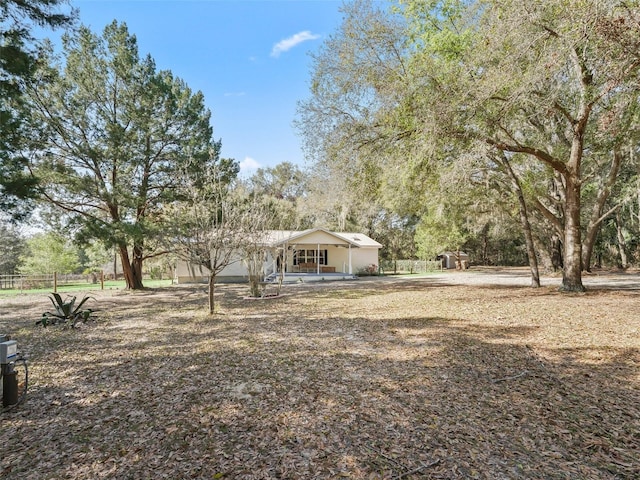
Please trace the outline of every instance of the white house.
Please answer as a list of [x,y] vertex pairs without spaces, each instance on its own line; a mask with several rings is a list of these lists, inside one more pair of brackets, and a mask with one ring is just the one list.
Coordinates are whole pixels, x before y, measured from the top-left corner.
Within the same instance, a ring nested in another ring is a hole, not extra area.
[[[335,232],[320,227],[302,231],[288,231],[276,230],[264,232],[263,246],[265,254],[263,268],[264,278],[275,278],[284,266],[284,281],[308,281],[353,278],[355,274],[378,267],[378,253],[382,245],[364,234]],[[176,273],[178,283],[200,282],[210,274],[206,268],[192,265],[182,261],[177,264]],[[216,276],[222,281],[241,281],[247,278],[247,269],[239,254],[232,263]]]

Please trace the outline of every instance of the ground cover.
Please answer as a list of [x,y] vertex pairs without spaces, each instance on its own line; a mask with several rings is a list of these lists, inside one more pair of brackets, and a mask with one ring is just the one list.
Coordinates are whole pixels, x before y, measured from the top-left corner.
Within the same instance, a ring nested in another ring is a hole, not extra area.
[[621,290],[594,287],[585,294],[560,294],[554,286],[535,290],[520,286],[478,281],[463,286],[440,276],[415,279],[369,279],[356,282],[285,286],[282,297],[259,301],[245,299],[247,286],[219,286],[220,314],[206,316],[206,296],[202,287],[173,287],[142,292],[110,291],[98,293],[96,304],[102,310],[98,321],[78,330],[36,329],[32,325],[48,302],[45,295],[1,298],[0,331],[13,334],[30,358],[30,387],[27,402],[0,415],[4,440],[0,461],[0,477],[8,479],[183,478],[269,479],[273,478],[436,479],[627,479],[640,477],[640,287]]

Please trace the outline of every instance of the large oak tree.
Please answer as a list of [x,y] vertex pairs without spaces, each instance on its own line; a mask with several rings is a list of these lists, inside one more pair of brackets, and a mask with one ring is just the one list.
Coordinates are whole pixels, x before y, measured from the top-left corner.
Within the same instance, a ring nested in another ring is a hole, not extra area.
[[[423,87],[423,95],[431,100],[421,104],[423,119],[430,119],[418,128],[423,135],[479,141],[508,156],[523,154],[528,158],[539,179],[545,179],[557,194],[551,203],[538,198],[533,203],[563,239],[563,290],[582,291],[583,245],[590,249],[603,217],[605,203],[617,178],[627,135],[636,128],[627,115],[637,96],[640,61],[637,47],[639,10],[637,2],[601,1],[568,2],[564,0],[521,2],[497,0],[482,2],[408,2],[407,10],[415,52],[412,66]],[[590,204],[591,212],[584,237],[582,217],[585,208],[583,187],[588,183],[593,185],[594,194]]]
[[[399,8],[384,12],[361,1],[356,8],[347,7],[342,29],[327,41],[315,61],[311,100],[302,105],[302,123],[308,145],[322,160],[340,165],[343,172],[377,186],[376,195],[396,197],[395,204],[415,204],[417,213],[432,215],[433,207],[420,209],[421,204],[435,203],[444,173],[460,170],[462,178],[475,179],[465,165],[479,159],[513,189],[522,214],[538,216],[551,234],[561,237],[564,252],[563,289],[583,291],[581,268],[589,265],[590,253],[601,222],[616,209],[608,202],[622,164],[629,161],[637,128],[634,111],[638,93],[640,20],[638,1],[594,0],[575,2],[564,0],[511,1],[410,0],[397,3]],[[532,236],[526,238],[531,252]]]

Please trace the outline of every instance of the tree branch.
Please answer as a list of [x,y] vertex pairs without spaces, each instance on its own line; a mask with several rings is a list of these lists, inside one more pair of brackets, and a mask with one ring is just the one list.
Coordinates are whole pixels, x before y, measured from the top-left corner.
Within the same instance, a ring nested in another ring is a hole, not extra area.
[[486,138],[485,142],[491,146],[500,150],[516,153],[524,153],[535,157],[555,170],[565,176],[568,172],[565,164],[554,157],[547,152],[536,148],[513,144],[497,141],[491,138]]

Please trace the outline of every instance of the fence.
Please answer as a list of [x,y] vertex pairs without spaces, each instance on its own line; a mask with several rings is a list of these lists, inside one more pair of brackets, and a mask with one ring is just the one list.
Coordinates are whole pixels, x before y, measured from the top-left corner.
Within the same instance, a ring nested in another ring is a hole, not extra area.
[[424,273],[440,271],[442,270],[442,262],[438,260],[397,260],[393,261],[383,262],[382,267],[385,273],[389,274],[392,273]]
[[48,289],[56,291],[58,287],[67,285],[84,283],[89,284],[93,284],[102,282],[102,276],[99,274],[91,274],[87,275],[77,274],[62,274],[52,273],[54,274],[32,275],[0,275],[0,290],[17,290]]

